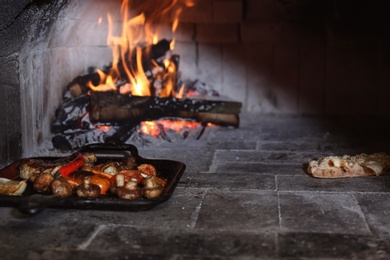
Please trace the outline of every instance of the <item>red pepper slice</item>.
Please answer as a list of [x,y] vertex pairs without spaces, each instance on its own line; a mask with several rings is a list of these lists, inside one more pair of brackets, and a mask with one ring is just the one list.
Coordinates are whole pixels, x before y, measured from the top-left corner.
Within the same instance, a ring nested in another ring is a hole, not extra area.
[[65,177],[69,175],[71,173],[77,170],[84,165],[85,161],[85,160],[82,154],[78,152],[72,155],[76,158],[72,160],[72,161],[60,168],[57,172],[57,174],[59,174],[63,177]]

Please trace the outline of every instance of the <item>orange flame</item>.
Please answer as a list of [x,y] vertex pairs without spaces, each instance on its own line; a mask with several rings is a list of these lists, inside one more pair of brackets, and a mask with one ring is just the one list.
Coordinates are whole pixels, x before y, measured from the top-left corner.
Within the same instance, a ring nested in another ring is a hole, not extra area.
[[[144,55],[141,45],[146,45],[157,44],[159,40],[159,36],[152,26],[166,18],[172,19],[171,14],[173,14],[172,33],[176,32],[179,22],[179,17],[182,11],[186,7],[192,7],[194,4],[193,0],[160,0],[148,6],[145,1],[141,1],[139,9],[144,11],[133,18],[130,14],[130,4],[131,0],[123,0],[121,7],[122,27],[121,36],[114,36],[113,20],[110,14],[107,15],[109,28],[108,30],[107,45],[111,47],[113,58],[113,65],[108,74],[98,70],[100,81],[96,87],[91,81],[87,84],[93,91],[118,91],[116,83],[124,72],[129,82],[119,90],[123,94],[130,94],[140,96],[152,96],[150,83],[145,73],[142,63],[142,55]],[[160,96],[165,97],[175,95],[174,90],[176,82],[176,71],[175,64],[169,59],[164,60],[165,72],[163,78],[164,86],[162,90],[155,92]],[[173,38],[170,44],[170,49],[173,50],[175,42]],[[122,61],[131,61],[129,62],[120,62]],[[119,64],[122,65],[119,69]]]
[[141,122],[141,124],[139,132],[141,132],[152,136],[157,137],[163,132],[167,132],[170,130],[174,131],[178,133],[179,133],[185,129],[194,129],[201,125],[201,123],[192,121],[176,120],[160,119],[162,120],[152,121],[145,121]]

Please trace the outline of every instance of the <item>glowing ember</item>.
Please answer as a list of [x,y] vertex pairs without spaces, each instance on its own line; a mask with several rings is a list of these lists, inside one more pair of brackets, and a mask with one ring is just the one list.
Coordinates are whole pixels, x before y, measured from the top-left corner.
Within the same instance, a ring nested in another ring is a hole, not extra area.
[[186,131],[190,131],[191,129],[195,129],[201,125],[201,124],[202,123],[198,122],[179,120],[175,120],[161,119],[163,120],[151,121],[147,121],[141,122],[140,128],[138,131],[152,136],[157,137],[164,133],[171,131],[177,132],[178,133]]
[[95,127],[97,128],[103,131],[103,132],[107,132],[111,130],[113,128],[111,126],[101,125]]

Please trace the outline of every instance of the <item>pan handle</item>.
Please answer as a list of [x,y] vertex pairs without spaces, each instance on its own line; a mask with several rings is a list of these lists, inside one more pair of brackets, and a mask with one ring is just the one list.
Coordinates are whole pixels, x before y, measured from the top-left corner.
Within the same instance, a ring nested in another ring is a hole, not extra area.
[[138,151],[137,147],[131,144],[118,144],[100,143],[96,143],[92,144],[89,144],[83,147],[80,151],[81,152],[90,152],[99,151],[99,150],[103,152],[112,151],[119,151],[121,152],[126,151],[130,151],[131,155],[135,157],[139,157]]
[[48,195],[34,194],[21,201],[18,208],[19,212],[20,212],[26,215],[32,216],[37,214],[41,212],[47,208],[50,207],[51,204],[57,200],[59,198],[52,195]]

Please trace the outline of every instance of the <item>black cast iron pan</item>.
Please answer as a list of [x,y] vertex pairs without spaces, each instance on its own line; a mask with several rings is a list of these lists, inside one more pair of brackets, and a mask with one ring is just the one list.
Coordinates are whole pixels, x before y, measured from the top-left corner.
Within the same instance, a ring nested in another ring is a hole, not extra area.
[[[80,152],[91,152],[95,153],[98,159],[98,163],[103,163],[109,161],[120,161],[125,157],[130,155],[135,157],[138,164],[146,163],[151,164],[157,169],[157,175],[162,178],[166,179],[167,182],[163,192],[159,197],[152,199],[144,198],[132,201],[119,198],[112,195],[103,195],[97,198],[81,198],[75,195],[70,197],[62,198],[56,197],[52,195],[38,194],[29,183],[25,191],[22,196],[10,196],[0,195],[0,206],[13,207],[17,207],[22,213],[31,214],[35,214],[43,210],[48,207],[55,208],[90,209],[97,210],[132,211],[141,211],[150,209],[164,202],[170,198],[186,167],[182,162],[172,160],[146,159],[139,156],[137,148],[129,144],[116,145],[106,144],[90,144],[81,149]],[[0,177],[11,179],[18,179],[18,168],[22,160],[19,160],[0,170]],[[54,160],[59,158],[58,157],[34,157],[38,159]]]

